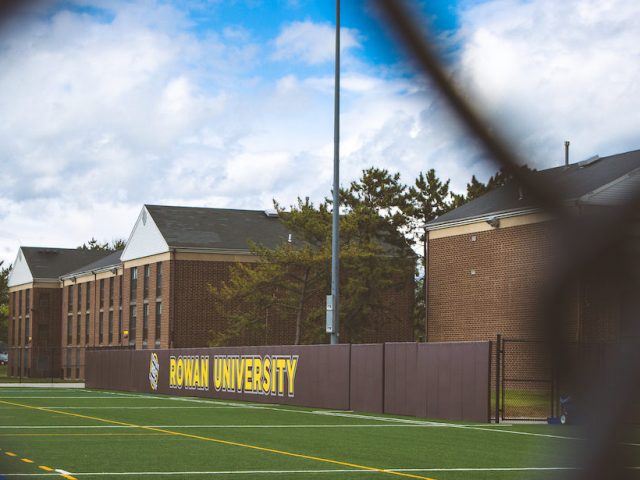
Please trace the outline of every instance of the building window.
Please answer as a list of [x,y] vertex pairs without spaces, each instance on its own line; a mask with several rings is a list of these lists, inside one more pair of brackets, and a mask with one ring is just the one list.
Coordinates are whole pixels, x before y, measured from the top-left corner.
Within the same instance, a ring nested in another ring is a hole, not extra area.
[[23,344],[22,343],[22,317],[18,317],[18,335],[16,344],[19,345]]
[[81,354],[81,350],[80,348],[76,348],[76,363],[75,376],[76,378],[80,378],[80,372],[81,360],[80,362]]
[[[77,313],[76,330],[76,343],[78,346],[81,342],[81,333],[82,317],[80,312]],[[80,291],[80,289],[78,289],[78,294]]]
[[132,267],[130,271],[130,300],[131,304],[136,302],[137,292],[137,282],[138,274],[137,267]]
[[25,344],[28,344],[30,341],[30,320],[28,316],[26,316],[25,321]]
[[110,345],[113,341],[113,311],[111,310],[109,311],[108,326],[108,341]]
[[86,311],[89,312],[90,310],[90,283],[92,282],[87,282],[85,285],[85,295]]
[[72,351],[71,347],[68,347],[66,353],[66,378],[70,378],[71,374],[72,353]]
[[123,310],[119,310],[118,321],[118,343],[121,344],[122,342],[122,337],[123,333],[122,332],[123,328],[122,311]]
[[122,276],[119,276],[119,304],[120,308],[122,306],[123,288],[123,279],[124,275],[120,275]]
[[12,294],[11,311],[12,316],[14,316],[15,317],[17,309],[16,300],[16,293],[15,290]]
[[82,308],[82,285],[78,285],[77,294],[77,303],[76,301],[77,307],[77,311],[80,312]]
[[103,315],[104,315],[102,311],[100,312],[99,313],[99,330],[98,334],[99,338],[99,344],[103,344],[103,326],[104,328],[103,321],[104,323]]
[[68,312],[70,312],[72,311],[73,303],[73,285],[69,285],[68,288],[68,292],[67,290],[68,296],[67,303],[68,308]]
[[99,304],[100,308],[103,308],[104,304],[104,279],[101,279],[99,283]]
[[85,312],[85,345],[88,345],[90,340],[90,316],[89,312]]
[[162,262],[157,262],[156,267],[156,298],[160,298],[162,294]]
[[148,341],[148,330],[149,310],[149,306],[146,302],[143,306],[143,329],[142,336],[143,346],[146,346]]
[[30,289],[27,289],[25,292],[25,314],[28,318],[30,314]]
[[72,316],[70,313],[67,317],[67,344],[70,345],[72,344]]
[[129,345],[135,346],[136,334],[137,319],[136,314],[136,305],[130,305],[129,330]]
[[16,340],[18,339],[17,335],[16,326],[16,321],[14,317],[12,320],[12,322],[13,344],[16,345],[17,345],[18,341]]
[[21,316],[22,314],[22,291],[21,289],[18,293],[18,316]]
[[150,265],[145,265],[144,268],[143,290],[143,298],[146,299],[148,298],[149,291],[150,269]]
[[114,277],[110,277],[109,280],[109,306],[113,306],[114,304]]
[[156,302],[155,323],[155,347],[158,348],[160,347],[161,329],[162,302]]

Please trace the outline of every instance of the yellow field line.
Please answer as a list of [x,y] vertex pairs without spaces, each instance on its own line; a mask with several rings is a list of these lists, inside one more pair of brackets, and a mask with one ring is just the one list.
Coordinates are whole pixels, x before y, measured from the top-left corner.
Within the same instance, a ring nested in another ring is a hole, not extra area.
[[[76,478],[70,475],[63,473],[59,473],[61,474],[59,475],[68,480],[77,480]],[[54,471],[54,469],[47,466],[40,465],[42,466],[38,466],[38,468],[48,472],[50,472]],[[21,461],[28,464],[32,464],[35,462],[34,461],[28,458],[20,458]],[[16,453],[8,451],[3,452],[9,456],[18,458],[18,455]]]
[[425,480],[435,480],[431,478],[402,472],[394,471],[337,460],[296,453],[237,442],[179,432],[123,422],[75,413],[56,410],[44,407],[40,407],[11,402],[0,400],[0,403],[10,405],[57,414],[98,421],[106,423],[131,427],[183,437],[206,441],[226,445],[250,449],[258,451],[273,453],[285,456],[350,467],[368,471],[382,473],[391,475]]
[[166,436],[166,433],[14,433],[9,433],[5,434],[0,434],[0,437],[45,437],[54,436],[58,437],[71,436]]

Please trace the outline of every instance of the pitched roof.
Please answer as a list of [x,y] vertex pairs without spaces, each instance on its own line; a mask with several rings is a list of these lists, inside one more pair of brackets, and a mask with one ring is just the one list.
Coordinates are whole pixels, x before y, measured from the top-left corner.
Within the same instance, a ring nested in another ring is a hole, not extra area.
[[279,218],[266,215],[264,211],[256,210],[244,210],[209,208],[145,205],[165,240],[170,248],[181,248],[210,249],[247,251],[249,247],[248,242],[252,241],[268,247],[274,247],[287,240],[288,231],[282,223]]
[[95,261],[77,268],[61,276],[67,277],[84,273],[105,269],[109,267],[114,267],[121,264],[120,257],[122,253],[122,250],[118,250],[110,253],[108,252],[101,252],[106,255]]
[[[564,200],[587,203],[594,200],[596,194],[609,185],[617,184],[615,196],[623,199],[636,184],[635,175],[640,168],[640,150],[605,157],[592,159],[577,163],[534,172],[540,181],[545,182],[560,193]],[[427,228],[500,214],[513,213],[535,209],[537,205],[530,196],[528,197],[525,190],[522,195],[518,185],[514,182],[491,191],[429,222]],[[609,200],[606,204],[612,204]]]
[[106,256],[106,252],[86,250],[59,248],[35,247],[21,247],[25,260],[34,279],[56,279],[65,274],[87,264]]

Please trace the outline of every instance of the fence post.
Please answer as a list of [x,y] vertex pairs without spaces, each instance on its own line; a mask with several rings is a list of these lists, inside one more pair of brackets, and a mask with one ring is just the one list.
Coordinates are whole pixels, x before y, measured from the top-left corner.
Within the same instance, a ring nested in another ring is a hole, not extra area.
[[500,369],[501,367],[502,345],[502,334],[497,334],[496,342],[495,363],[495,424],[500,423],[500,397],[500,385],[501,373]]

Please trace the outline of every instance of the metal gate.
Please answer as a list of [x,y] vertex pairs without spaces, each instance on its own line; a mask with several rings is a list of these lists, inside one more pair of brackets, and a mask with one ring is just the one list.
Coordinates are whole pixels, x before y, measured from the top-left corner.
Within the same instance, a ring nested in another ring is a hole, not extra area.
[[496,376],[499,380],[496,392],[499,398],[498,418],[505,421],[542,421],[555,416],[557,400],[556,384],[550,359],[545,345],[541,341],[517,339],[503,339],[498,336],[497,361],[499,365],[499,371]]

